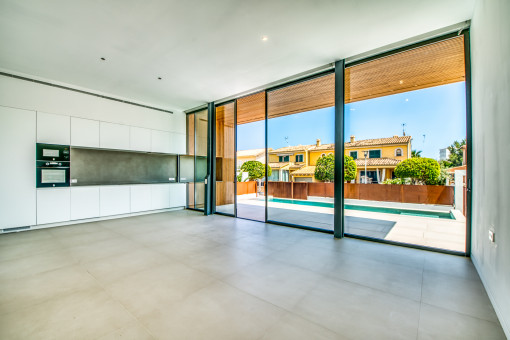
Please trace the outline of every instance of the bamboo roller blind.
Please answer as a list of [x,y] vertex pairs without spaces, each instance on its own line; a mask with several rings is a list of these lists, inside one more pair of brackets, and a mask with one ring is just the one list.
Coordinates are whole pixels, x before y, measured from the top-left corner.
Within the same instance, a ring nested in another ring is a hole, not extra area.
[[[457,82],[465,80],[464,40],[463,35],[395,54],[350,67],[345,69],[345,103],[350,103],[400,93]],[[272,118],[323,108],[334,106],[334,74],[329,74],[267,93],[267,102],[268,118]],[[237,115],[237,124],[243,124],[263,120],[265,116],[265,93],[261,92],[238,100]]]

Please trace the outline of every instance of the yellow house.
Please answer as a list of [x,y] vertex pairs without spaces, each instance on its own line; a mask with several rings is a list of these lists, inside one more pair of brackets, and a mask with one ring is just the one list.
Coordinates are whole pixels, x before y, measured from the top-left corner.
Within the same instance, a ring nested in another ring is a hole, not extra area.
[[294,172],[304,167],[309,164],[309,155],[308,150],[314,145],[300,145],[296,146],[290,146],[268,151],[269,165],[272,170],[272,174],[269,178],[270,181],[290,181],[291,179],[290,175]]
[[[344,144],[345,154],[354,158],[357,168],[356,183],[380,183],[385,180],[393,178],[393,172],[398,163],[411,157],[411,136],[394,136],[386,138],[368,139],[356,141],[355,136],[351,136],[350,141]],[[335,143],[323,144],[318,138],[315,145],[308,145],[290,146],[268,151],[268,164],[272,169],[272,174],[268,180],[272,181],[317,182],[314,176],[317,160],[323,156],[335,153]]]
[[[266,149],[262,148],[261,149],[239,150],[236,155],[237,161],[237,169],[241,169],[240,168],[244,162],[249,161],[258,161],[264,164],[265,162],[265,150]],[[273,149],[269,149],[270,152]]]

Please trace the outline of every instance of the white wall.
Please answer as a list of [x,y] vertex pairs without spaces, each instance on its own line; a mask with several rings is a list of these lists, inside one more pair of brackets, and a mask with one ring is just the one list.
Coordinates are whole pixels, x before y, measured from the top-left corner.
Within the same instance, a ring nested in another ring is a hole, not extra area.
[[173,114],[136,106],[68,90],[4,76],[0,76],[0,106],[4,106],[72,116],[147,128],[181,133],[185,134],[186,118],[183,112],[173,110]]
[[[510,0],[479,0],[476,5],[472,21],[471,36],[473,127],[473,202],[472,225],[472,257],[491,299],[507,337],[510,338],[510,179],[509,172],[510,166],[510,39]],[[495,231],[496,243],[490,244],[487,231],[492,225]]]

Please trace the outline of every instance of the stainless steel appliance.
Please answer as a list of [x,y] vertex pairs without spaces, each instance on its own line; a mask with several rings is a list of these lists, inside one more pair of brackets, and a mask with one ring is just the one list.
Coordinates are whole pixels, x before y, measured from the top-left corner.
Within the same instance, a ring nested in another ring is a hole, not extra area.
[[62,145],[44,144],[38,143],[36,150],[36,184],[37,188],[48,187],[66,187],[70,186],[70,147],[67,145]]

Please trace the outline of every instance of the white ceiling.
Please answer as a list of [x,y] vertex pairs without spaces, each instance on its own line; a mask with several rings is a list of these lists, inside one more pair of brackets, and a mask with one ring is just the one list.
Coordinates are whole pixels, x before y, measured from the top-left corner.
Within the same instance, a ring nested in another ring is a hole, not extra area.
[[[475,0],[236,0],[73,0],[0,0],[0,69],[60,82],[168,109],[188,109],[205,103],[249,90],[280,79],[376,48],[470,19]],[[265,43],[260,39],[265,34],[269,39]]]

